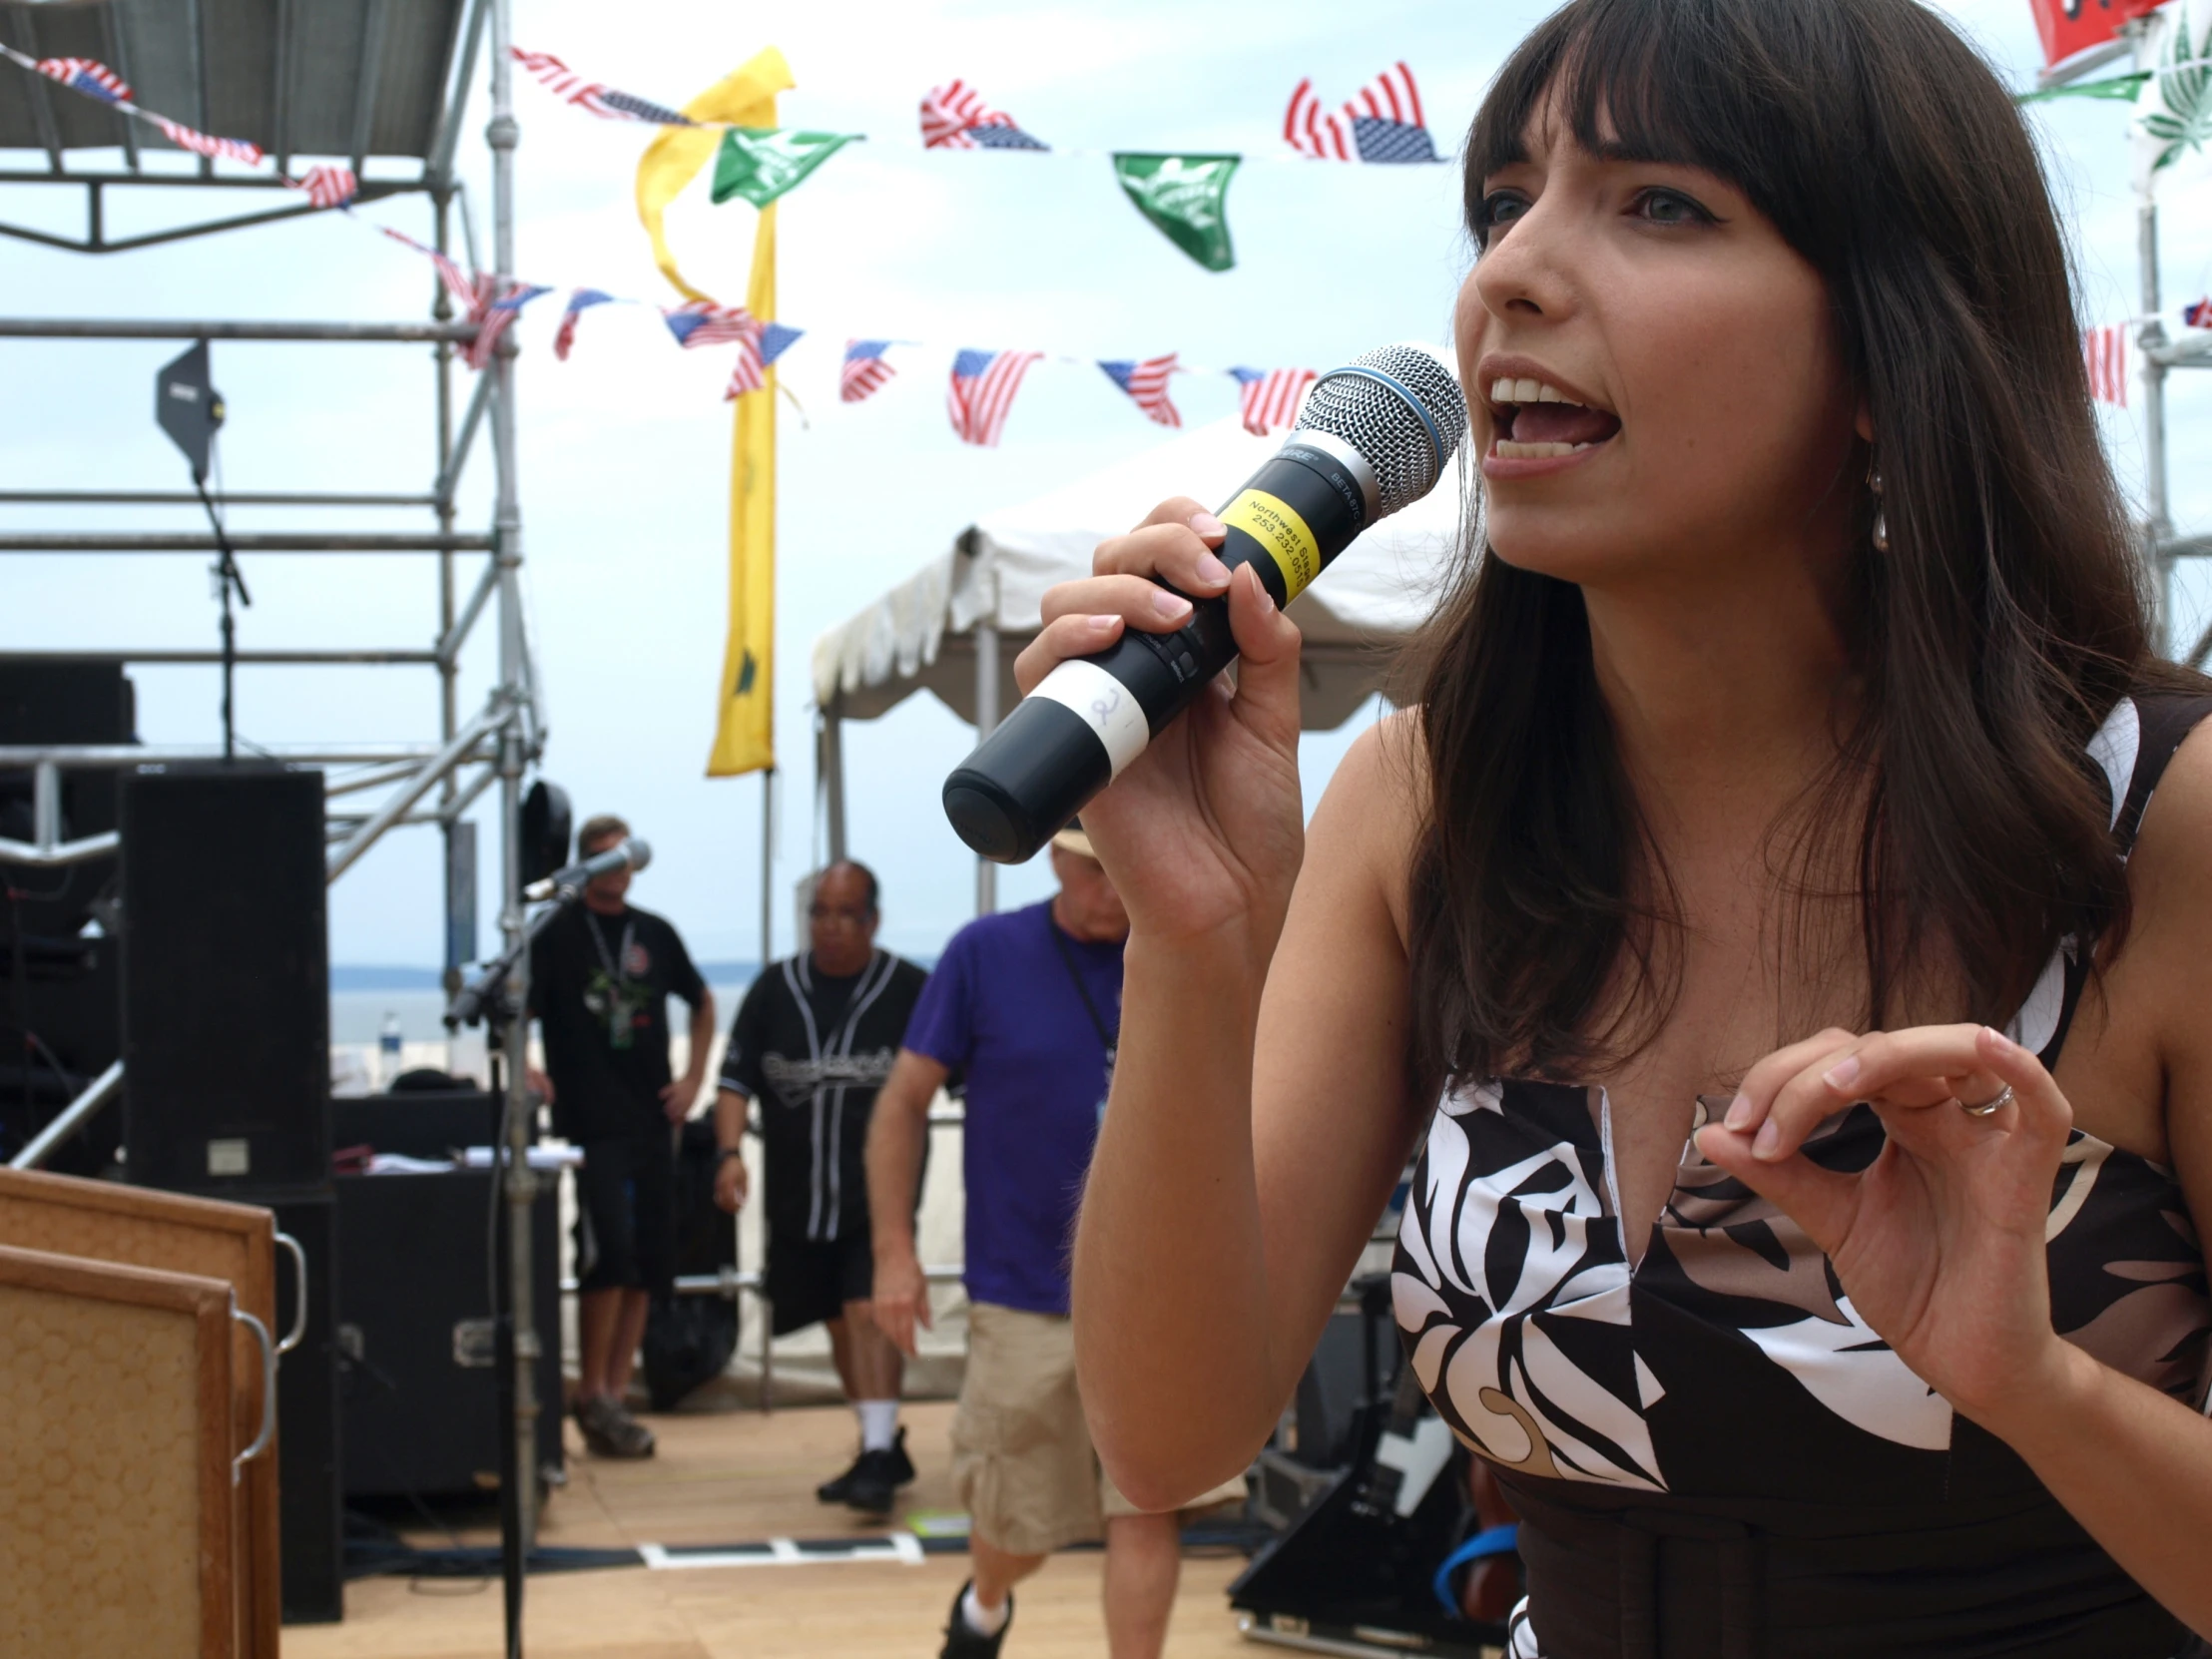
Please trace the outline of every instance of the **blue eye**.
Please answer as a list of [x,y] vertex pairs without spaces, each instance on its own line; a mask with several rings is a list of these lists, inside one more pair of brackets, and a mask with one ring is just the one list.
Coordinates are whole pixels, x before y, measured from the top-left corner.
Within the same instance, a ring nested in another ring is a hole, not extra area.
[[1640,192],[1633,205],[1637,214],[1649,222],[1661,225],[1708,225],[1716,223],[1714,216],[1693,198],[1674,190],[1655,188]]
[[1488,194],[1476,210],[1473,229],[1478,247],[1486,249],[1500,232],[1526,213],[1532,204],[1519,192],[1499,191]]

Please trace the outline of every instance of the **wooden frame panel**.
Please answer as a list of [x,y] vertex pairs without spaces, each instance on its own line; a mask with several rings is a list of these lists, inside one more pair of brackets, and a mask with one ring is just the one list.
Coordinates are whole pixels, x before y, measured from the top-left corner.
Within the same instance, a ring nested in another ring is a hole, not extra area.
[[[41,1370],[59,1370],[68,1386],[58,1403],[100,1413],[101,1431],[57,1445],[28,1440],[35,1427],[55,1427],[52,1389],[46,1401],[0,1399],[0,1468],[16,1472],[12,1483],[0,1472],[0,1504],[19,1516],[0,1531],[26,1541],[38,1529],[19,1518],[27,1511],[97,1550],[104,1539],[137,1544],[138,1581],[126,1587],[134,1622],[153,1624],[129,1649],[149,1656],[196,1651],[204,1659],[230,1659],[238,1652],[233,1483],[233,1291],[221,1281],[0,1246],[0,1300],[19,1339],[41,1325],[49,1329],[0,1353],[0,1378],[31,1385]],[[71,1601],[67,1634],[34,1622],[43,1612],[35,1569],[11,1573],[18,1595],[0,1608],[0,1643],[62,1659],[114,1652],[108,1633],[85,1629],[83,1598]],[[190,1513],[196,1532],[197,1578],[191,1611],[169,1607],[168,1641],[156,1622],[176,1590],[156,1569],[162,1555],[145,1544],[180,1505]],[[148,1384],[136,1399],[99,1400],[107,1361],[121,1354],[138,1370],[115,1380]],[[161,1459],[161,1434],[188,1421],[194,1441],[182,1482],[172,1459]],[[92,1352],[109,1349],[100,1368],[70,1367],[83,1352],[65,1332],[81,1333]],[[71,1480],[70,1456],[92,1456],[103,1481]],[[194,1395],[179,1411],[173,1388],[182,1381]],[[170,1495],[189,1489],[183,1504],[163,1505],[165,1474]],[[105,1318],[127,1309],[144,1318]]]
[[[232,1286],[240,1309],[262,1320],[275,1338],[282,1335],[276,1303],[274,1216],[263,1208],[100,1181],[0,1168],[0,1245],[220,1280]],[[241,1653],[247,1659],[279,1659],[281,1609],[278,1454],[274,1439],[269,1449],[246,1468],[240,1492],[238,1571]],[[263,1421],[263,1379],[259,1347],[242,1327],[235,1333],[233,1368],[238,1403],[234,1430],[239,1447],[249,1443]]]

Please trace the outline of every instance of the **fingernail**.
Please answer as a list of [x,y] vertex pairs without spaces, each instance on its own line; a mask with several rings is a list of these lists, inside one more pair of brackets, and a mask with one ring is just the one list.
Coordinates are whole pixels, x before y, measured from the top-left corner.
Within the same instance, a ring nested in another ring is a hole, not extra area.
[[1114,631],[1121,619],[1111,615],[1094,615],[1086,619],[1087,630],[1095,635],[1103,635]]
[[1753,1103],[1747,1094],[1739,1091],[1731,1101],[1723,1119],[1724,1127],[1732,1131],[1740,1131],[1748,1125],[1753,1114]]
[[1830,1087],[1841,1090],[1850,1087],[1860,1074],[1862,1067],[1858,1056],[1854,1054],[1847,1056],[1824,1074],[1824,1080]]
[[1762,1126],[1755,1138],[1752,1149],[1755,1156],[1764,1160],[1773,1158],[1777,1154],[1781,1137],[1776,1124],[1771,1120]]
[[1213,553],[1207,552],[1198,561],[1196,569],[1199,579],[1208,585],[1226,586],[1232,577],[1229,567]]
[[2014,1051],[2018,1046],[2003,1034],[1991,1027],[1983,1027],[1991,1049],[2000,1054]]
[[1188,521],[1191,528],[1204,539],[1212,539],[1226,534],[1226,526],[1214,515],[1203,510],[1192,515]]
[[1187,614],[1191,609],[1190,602],[1182,596],[1164,589],[1157,589],[1153,596],[1153,604],[1156,614],[1165,619],[1177,619]]

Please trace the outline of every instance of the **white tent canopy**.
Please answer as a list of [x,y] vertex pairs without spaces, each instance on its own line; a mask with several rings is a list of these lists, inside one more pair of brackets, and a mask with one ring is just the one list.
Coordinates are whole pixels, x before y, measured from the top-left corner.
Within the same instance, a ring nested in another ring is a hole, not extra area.
[[[1039,628],[1041,596],[1051,585],[1088,572],[1096,545],[1135,526],[1160,500],[1179,494],[1220,505],[1281,445],[1281,437],[1255,438],[1234,416],[1190,431],[1041,497],[982,517],[920,571],[816,641],[812,656],[816,702],[832,719],[872,719],[925,688],[973,723],[981,690],[986,724],[1003,708],[1004,677],[987,689],[977,682],[977,635],[1002,668]],[[1338,727],[1386,683],[1398,647],[1429,614],[1458,535],[1462,493],[1454,471],[1430,495],[1362,535],[1290,609],[1305,634],[1304,726],[1317,731]]]

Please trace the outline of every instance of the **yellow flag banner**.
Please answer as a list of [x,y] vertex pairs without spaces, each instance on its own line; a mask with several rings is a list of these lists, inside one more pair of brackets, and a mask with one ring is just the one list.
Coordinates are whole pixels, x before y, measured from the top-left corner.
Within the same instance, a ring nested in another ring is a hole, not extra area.
[[[729,622],[717,732],[706,771],[710,777],[737,776],[774,767],[775,417],[776,370],[768,367],[763,390],[735,399],[730,528]],[[668,128],[649,146],[639,164],[636,187],[639,214],[652,242],[656,264],[674,286],[691,300],[713,300],[681,275],[665,235],[665,209],[714,157],[723,137],[719,129]],[[685,106],[682,113],[696,121],[728,122],[758,130],[777,127],[776,95],[797,85],[780,50],[769,47]],[[776,318],[775,256],[776,207],[761,210],[745,308],[764,322]]]
[[[731,777],[774,767],[774,684],[776,413],[777,369],[765,367],[763,389],[735,399],[730,532],[729,622],[718,728],[707,771],[709,777]],[[775,317],[776,204],[761,210],[746,304],[757,318]]]
[[[664,219],[666,208],[715,156],[723,138],[720,129],[670,128],[665,128],[641,157],[636,182],[637,209],[651,240],[657,266],[675,287],[691,300],[712,298],[682,276],[665,236]],[[698,122],[729,122],[746,127],[767,129],[776,127],[776,96],[797,85],[780,50],[770,46],[682,108],[682,114]],[[774,313],[755,310],[755,314],[769,319]],[[759,280],[759,261],[757,253],[754,279]]]

